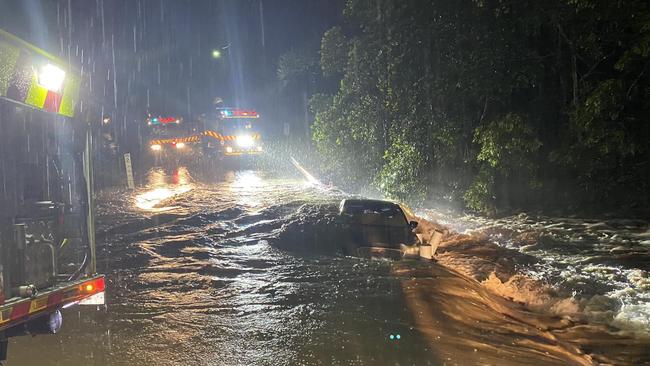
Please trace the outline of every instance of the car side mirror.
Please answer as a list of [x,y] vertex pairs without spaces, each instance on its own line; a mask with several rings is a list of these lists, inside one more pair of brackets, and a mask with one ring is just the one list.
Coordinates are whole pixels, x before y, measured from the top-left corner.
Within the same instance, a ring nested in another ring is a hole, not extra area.
[[410,229],[413,230],[417,228],[418,224],[418,222],[416,221],[410,221],[409,224]]

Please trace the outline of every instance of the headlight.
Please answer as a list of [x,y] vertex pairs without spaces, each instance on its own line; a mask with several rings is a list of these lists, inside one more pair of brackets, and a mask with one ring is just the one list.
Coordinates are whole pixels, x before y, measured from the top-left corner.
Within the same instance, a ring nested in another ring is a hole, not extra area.
[[238,146],[242,147],[243,148],[249,148],[253,146],[254,144],[254,139],[249,135],[238,135],[236,139]]
[[177,142],[179,143],[176,143],[176,147],[177,149],[181,149],[185,147],[185,143],[181,142]]
[[159,144],[154,144],[150,146],[151,149],[155,151],[158,151],[162,149],[162,146]]
[[233,151],[232,147],[228,146],[227,148],[226,146],[226,152],[228,153],[232,153]]

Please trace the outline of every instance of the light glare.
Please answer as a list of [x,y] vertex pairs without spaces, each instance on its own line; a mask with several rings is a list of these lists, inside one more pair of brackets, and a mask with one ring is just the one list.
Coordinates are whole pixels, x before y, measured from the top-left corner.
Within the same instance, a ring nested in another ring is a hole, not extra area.
[[237,137],[237,143],[240,147],[245,148],[249,148],[253,146],[254,145],[254,141],[251,135],[240,135],[238,136]]
[[46,64],[41,70],[38,77],[38,81],[40,85],[50,91],[56,92],[60,91],[64,81],[65,77],[65,71],[58,67],[54,65],[50,64]]

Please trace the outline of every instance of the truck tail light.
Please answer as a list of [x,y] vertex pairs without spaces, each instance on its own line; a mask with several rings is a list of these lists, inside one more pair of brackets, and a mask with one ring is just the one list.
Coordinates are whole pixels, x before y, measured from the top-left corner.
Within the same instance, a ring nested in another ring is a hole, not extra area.
[[84,283],[80,285],[80,293],[90,295],[105,291],[105,280],[102,276],[101,278],[95,279]]
[[105,305],[105,281],[104,277],[103,277],[82,283],[80,286],[80,294],[85,296],[87,296],[79,301],[79,305]]

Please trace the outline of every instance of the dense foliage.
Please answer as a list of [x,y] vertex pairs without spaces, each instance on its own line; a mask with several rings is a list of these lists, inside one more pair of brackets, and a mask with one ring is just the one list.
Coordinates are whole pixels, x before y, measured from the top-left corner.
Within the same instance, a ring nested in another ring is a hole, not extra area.
[[336,92],[313,95],[310,104],[315,117],[312,136],[328,172],[346,185],[375,186],[388,196],[417,203],[427,200],[460,201],[473,210],[493,213],[516,209],[569,209],[573,206],[603,210],[624,207],[648,207],[650,167],[650,7],[642,0],[597,1],[593,0],[506,1],[502,0],[348,0],[344,12],[344,23],[324,33],[321,45],[321,65],[323,77],[341,79]]

